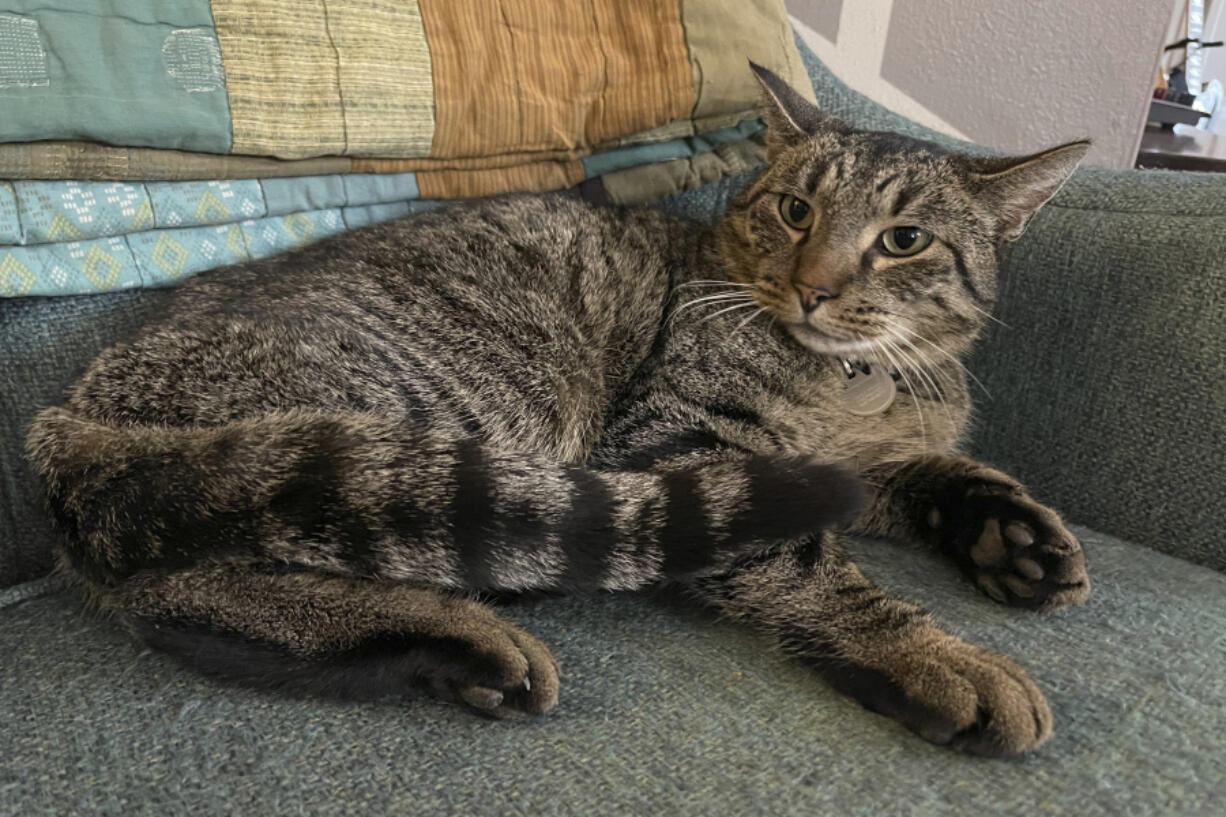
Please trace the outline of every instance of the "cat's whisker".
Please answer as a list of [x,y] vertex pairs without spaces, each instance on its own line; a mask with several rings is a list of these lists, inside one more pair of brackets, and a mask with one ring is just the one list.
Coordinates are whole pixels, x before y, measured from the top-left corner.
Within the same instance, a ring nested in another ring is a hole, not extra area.
[[890,328],[906,332],[916,339],[922,341],[958,366],[984,393],[988,399],[992,399],[990,391],[982,382],[961,360],[921,334],[910,328],[899,325]]
[[754,303],[752,296],[748,293],[716,293],[718,294],[704,296],[694,299],[678,306],[671,312],[666,325],[671,325],[678,315],[688,308],[705,304],[716,305],[722,303],[741,302]]
[[757,302],[749,302],[751,303],[736,304],[732,306],[724,308],[701,319],[700,324],[708,322],[721,315],[730,312],[742,309],[751,308],[755,306]]
[[689,287],[716,287],[751,288],[751,284],[728,281],[723,281],[712,279],[700,279],[686,282],[678,285],[673,289],[678,290]]
[[[931,389],[953,427],[958,427],[956,423],[940,388],[929,374],[922,362],[916,360],[904,349],[887,339],[883,338],[893,349],[901,355],[903,359],[913,367],[916,374],[924,383],[927,387]],[[918,351],[913,345],[900,336],[893,336],[902,341]]]
[[[958,381],[950,371],[934,361],[906,337],[897,334],[893,336],[912,350],[913,356],[917,361],[934,378],[949,384],[955,390],[965,387],[965,381]],[[966,374],[970,375],[969,371],[955,358],[951,356],[934,343],[917,335],[916,337],[926,342],[935,349],[945,354],[961,367]]]
[[976,306],[972,303],[967,302],[966,305],[983,316],[1007,329],[1011,329],[1012,327],[1000,319],[986,311]]
[[905,344],[907,348],[911,350],[911,358],[917,366],[921,366],[938,382],[947,384],[952,388],[957,389],[962,385],[955,377],[934,361],[907,338],[895,333],[889,333],[893,339]]
[[904,368],[881,342],[890,343],[886,338],[880,338],[872,342],[873,347],[883,354],[888,360],[890,365],[897,369],[906,386],[914,404],[921,435],[921,445],[923,450],[927,450],[926,432],[922,409],[917,395]]
[[686,302],[682,307],[720,299],[736,299],[747,300],[753,298],[749,293],[741,292],[726,292],[704,295]]
[[740,330],[744,328],[757,317],[766,311],[764,307],[759,307],[759,309],[739,324],[728,336],[730,338],[736,335]]

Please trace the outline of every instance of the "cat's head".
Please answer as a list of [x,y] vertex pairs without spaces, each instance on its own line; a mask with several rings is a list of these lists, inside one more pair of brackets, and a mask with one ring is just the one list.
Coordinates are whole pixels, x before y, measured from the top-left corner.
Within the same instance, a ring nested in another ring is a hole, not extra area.
[[938,145],[890,133],[856,130],[824,114],[770,71],[753,65],[767,95],[768,169],[735,200],[719,230],[719,246],[733,279],[748,286],[753,298],[807,347],[820,353],[854,356],[895,346],[904,349],[936,344],[945,350],[961,352],[976,336],[996,298],[996,249],[1021,235],[1032,215],[1058,190],[1083,157],[1090,144],[1082,140],[1027,157],[977,158],[951,152]]

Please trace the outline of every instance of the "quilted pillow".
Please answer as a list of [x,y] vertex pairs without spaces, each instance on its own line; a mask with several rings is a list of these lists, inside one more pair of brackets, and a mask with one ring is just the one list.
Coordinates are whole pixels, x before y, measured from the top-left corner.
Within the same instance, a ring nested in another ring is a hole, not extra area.
[[647,201],[759,165],[762,155],[757,86],[745,60],[759,61],[804,90],[810,88],[781,0],[183,0],[131,0],[119,11],[80,14],[72,0],[48,0],[0,14],[0,177],[0,227],[0,296],[84,293],[166,284],[199,270],[277,252],[340,231],[449,200],[517,190],[578,189],[589,198],[621,204]]

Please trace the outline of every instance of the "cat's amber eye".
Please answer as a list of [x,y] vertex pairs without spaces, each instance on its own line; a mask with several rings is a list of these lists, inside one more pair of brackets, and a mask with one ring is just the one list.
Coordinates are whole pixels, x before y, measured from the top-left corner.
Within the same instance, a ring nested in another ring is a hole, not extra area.
[[783,195],[780,200],[779,209],[781,217],[788,226],[798,230],[805,230],[812,226],[815,218],[815,213],[812,207],[804,201],[792,195]]
[[898,257],[905,257],[914,255],[920,252],[930,244],[933,238],[932,233],[919,227],[909,226],[900,226],[885,230],[880,237],[880,242],[886,254]]

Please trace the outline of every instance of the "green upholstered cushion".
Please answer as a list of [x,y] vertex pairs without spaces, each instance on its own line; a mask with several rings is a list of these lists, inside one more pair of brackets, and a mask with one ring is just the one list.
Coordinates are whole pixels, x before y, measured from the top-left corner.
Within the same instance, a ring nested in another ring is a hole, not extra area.
[[1016,656],[1048,694],[1057,721],[1055,738],[1035,755],[1006,761],[972,758],[934,747],[832,691],[807,669],[775,655],[749,630],[635,596],[551,600],[506,611],[552,645],[563,669],[562,700],[553,714],[530,723],[490,722],[442,703],[337,704],[240,690],[205,680],[135,645],[112,624],[90,621],[62,597],[48,597],[0,611],[0,814],[24,815],[432,815],[867,815],[1025,815],[1200,817],[1217,812],[1226,779],[1226,576],[1152,551],[1081,531],[1096,581],[1090,603],[1052,616],[1008,610],[984,598],[939,557],[879,543],[858,543],[854,550],[869,576],[925,604],[956,632]]

